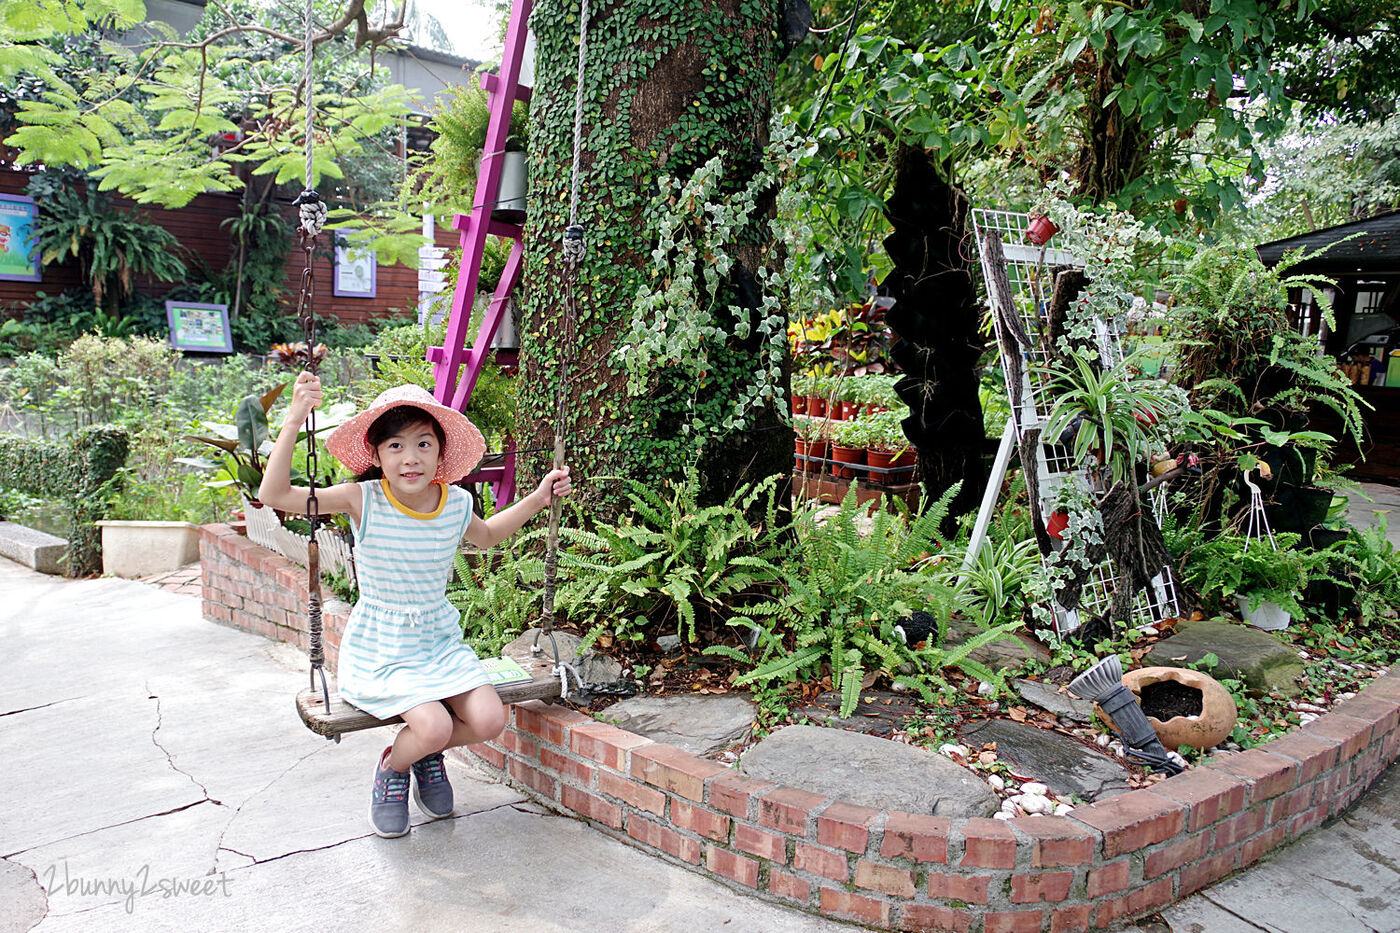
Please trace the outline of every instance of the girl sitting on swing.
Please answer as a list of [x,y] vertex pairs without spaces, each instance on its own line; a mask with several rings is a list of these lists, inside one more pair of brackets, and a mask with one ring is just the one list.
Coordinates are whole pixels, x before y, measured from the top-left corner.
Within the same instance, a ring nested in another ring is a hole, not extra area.
[[[347,702],[379,718],[402,717],[406,725],[377,760],[370,810],[373,832],[387,838],[409,832],[408,796],[411,770],[414,799],[422,812],[434,820],[452,815],[453,793],[444,768],[443,749],[493,740],[505,726],[503,707],[474,651],[463,643],[458,612],[444,596],[461,539],[484,550],[504,540],[571,487],[568,468],[549,472],[531,494],[486,519],[473,519],[471,494],[451,483],[469,474],[485,451],[482,433],[461,413],[439,403],[422,387],[406,385],[384,391],[368,408],[328,434],[328,450],[357,476],[357,481],[317,490],[319,512],[348,514],[353,531],[360,596],[350,616],[339,651],[339,693]],[[290,466],[298,431],[322,398],[319,377],[305,371],[298,376],[282,428],[267,461],[259,497],[265,504],[298,514],[306,508],[307,489],[290,485]]]

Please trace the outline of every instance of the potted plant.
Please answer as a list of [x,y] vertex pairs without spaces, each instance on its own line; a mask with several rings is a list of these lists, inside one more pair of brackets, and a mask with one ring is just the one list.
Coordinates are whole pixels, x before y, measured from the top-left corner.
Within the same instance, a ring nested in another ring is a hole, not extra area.
[[807,414],[807,397],[810,384],[810,375],[804,373],[800,375],[794,374],[791,380],[791,410],[794,415]]
[[866,446],[870,434],[869,421],[859,419],[842,422],[834,428],[832,435],[831,458],[837,464],[833,469],[835,475],[840,478],[853,479],[857,474],[856,466],[863,466],[866,461]]
[[819,468],[827,453],[828,438],[825,433],[826,425],[820,420],[809,417],[802,417],[794,420],[794,428],[796,435],[796,455],[799,459],[798,468],[809,470]]
[[912,479],[913,468],[917,462],[917,455],[904,433],[900,415],[889,410],[862,419],[869,429],[866,438],[867,460],[873,481],[891,485],[905,483]]
[[861,377],[849,374],[845,374],[835,378],[831,393],[833,402],[835,406],[833,413],[833,420],[852,420],[860,413],[862,407],[861,396],[862,390]]
[[828,410],[827,393],[830,387],[830,378],[824,374],[813,372],[807,385],[806,412],[809,417],[818,418],[827,418]]

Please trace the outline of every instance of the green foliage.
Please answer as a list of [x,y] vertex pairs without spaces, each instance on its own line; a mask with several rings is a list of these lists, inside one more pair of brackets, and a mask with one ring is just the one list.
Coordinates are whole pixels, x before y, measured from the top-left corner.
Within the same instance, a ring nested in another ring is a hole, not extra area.
[[1169,550],[1175,557],[1185,583],[1200,594],[1207,612],[1236,611],[1235,597],[1248,597],[1252,610],[1266,601],[1278,604],[1294,618],[1301,619],[1308,615],[1300,602],[1310,577],[1310,568],[1316,558],[1299,548],[1299,535],[1281,533],[1276,535],[1277,551],[1265,541],[1248,541],[1240,534],[1224,533],[1208,539],[1198,530],[1176,528],[1169,525],[1165,532]]
[[66,501],[70,514],[70,530],[67,572],[74,577],[95,573],[100,567],[100,535],[95,523],[103,517],[108,503],[120,486],[120,471],[127,457],[128,439],[124,432],[109,425],[93,425],[80,430],[68,441],[47,441],[0,435],[0,487],[36,496],[46,496]]
[[540,591],[544,578],[543,559],[535,553],[542,532],[537,531],[519,536],[510,547],[501,546],[468,557],[458,553],[454,560],[455,577],[446,590],[447,599],[463,614],[461,620],[465,639],[481,657],[499,656],[502,647],[537,622],[540,614]]
[[[414,158],[404,185],[404,191],[413,201],[430,203],[435,213],[470,213],[474,205],[470,201],[484,149],[490,115],[486,94],[474,78],[468,85],[452,85],[439,99],[440,105],[428,124],[437,134],[428,152]],[[515,101],[505,151],[524,151],[529,130],[527,102]]]
[[571,548],[560,561],[573,577],[564,605],[571,619],[590,631],[590,638],[608,629],[623,641],[637,641],[672,632],[693,643],[699,630],[710,631],[742,608],[770,599],[782,575],[775,563],[781,558],[786,529],[776,503],[777,475],[739,488],[724,502],[709,506],[699,504],[700,482],[693,472],[682,482],[665,481],[660,491],[635,480],[622,480],[633,514],[615,523],[601,522],[590,531],[567,527],[560,532]]
[[[234,423],[202,422],[203,428],[212,431],[213,435],[187,435],[185,439],[214,447],[224,453],[223,465],[208,485],[213,488],[234,487],[249,501],[257,501],[265,460],[271,449],[267,414],[288,384],[282,383],[262,394],[251,394],[241,399],[234,411]],[[183,461],[196,468],[215,469],[218,465],[210,461],[189,459]]]

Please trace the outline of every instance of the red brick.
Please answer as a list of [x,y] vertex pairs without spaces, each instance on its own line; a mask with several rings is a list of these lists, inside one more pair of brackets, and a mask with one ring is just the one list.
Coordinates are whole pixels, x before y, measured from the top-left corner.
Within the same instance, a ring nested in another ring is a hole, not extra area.
[[794,875],[775,869],[771,869],[769,877],[768,891],[772,894],[795,900],[805,905],[810,898],[811,888],[810,884]]
[[1247,778],[1250,782],[1248,801],[1251,805],[1274,797],[1293,789],[1297,784],[1301,769],[1298,763],[1282,756],[1272,755],[1261,749],[1253,749],[1248,751],[1221,759],[1213,759],[1208,763],[1208,768]]
[[1188,804],[1187,830],[1193,832],[1243,809],[1249,782],[1238,776],[1202,768],[1197,768],[1152,786],[1150,792],[1175,802]]
[[798,842],[796,846],[793,861],[793,868],[814,873],[833,880],[844,882],[848,880],[849,874],[847,857],[844,853],[822,848],[806,843]]
[[1089,929],[1091,906],[1086,903],[1053,909],[1051,913],[1051,922],[1048,933],[1084,933]]
[[508,763],[509,774],[516,780],[530,787],[548,799],[553,800],[557,798],[557,783],[554,779],[535,768],[517,759],[511,759]]
[[681,835],[670,828],[644,818],[634,813],[629,813],[626,820],[628,836],[643,844],[664,852],[692,865],[698,865],[700,861],[700,844],[698,840]]
[[708,792],[707,801],[711,807],[742,819],[751,819],[751,801],[776,785],[772,782],[747,778],[731,772],[714,777],[707,782]]
[[820,844],[843,849],[857,854],[865,852],[869,841],[869,828],[882,811],[837,800],[819,814],[817,820],[817,839]]
[[1171,877],[1166,877],[1145,886],[1139,887],[1122,897],[1110,899],[1101,902],[1095,907],[1094,927],[1106,927],[1123,918],[1136,917],[1166,905],[1172,901],[1173,894]]
[[468,750],[496,769],[505,770],[505,756],[501,749],[492,744],[479,743],[468,746]]
[[976,917],[971,913],[942,906],[932,905],[905,904],[900,906],[899,918],[895,925],[897,929],[914,933],[968,933]]
[[928,882],[929,896],[975,904],[987,904],[989,900],[989,885],[992,876],[986,874],[974,875],[955,873],[930,872]]
[[632,776],[660,789],[700,802],[704,799],[705,779],[728,770],[717,763],[700,759],[676,747],[658,743],[631,750],[630,767]]
[[730,822],[729,818],[699,806],[674,798],[671,803],[671,822],[677,826],[722,842],[728,839]]
[[1012,821],[1013,828],[1029,837],[1032,843],[1031,866],[1035,868],[1072,867],[1088,863],[1092,860],[1096,839],[1095,835],[1077,824],[1060,817],[1033,816]]
[[1329,803],[1323,802],[1293,818],[1290,822],[1288,829],[1289,838],[1296,838],[1322,824],[1327,818],[1329,811]]
[[643,746],[653,744],[652,740],[625,731],[606,723],[592,722],[578,725],[571,729],[569,737],[571,751],[622,773],[627,771],[627,757],[630,750]]
[[1107,863],[1088,872],[1088,897],[1095,898],[1126,889],[1130,881],[1131,867],[1127,859]]
[[541,765],[554,771],[562,777],[566,777],[581,785],[586,786],[590,784],[595,768],[580,762],[572,760],[545,746],[540,752]]
[[1311,806],[1314,789],[1314,785],[1304,785],[1270,802],[1269,823],[1285,823],[1294,816],[1305,811]]
[[884,830],[880,854],[887,858],[905,858],[922,863],[946,864],[948,857],[948,836],[951,824],[947,818],[893,811],[889,815]]
[[734,846],[744,851],[770,861],[786,865],[786,837],[742,823],[737,823],[734,827]]
[[1215,854],[1199,862],[1182,868],[1179,875],[1178,898],[1183,897],[1225,877],[1239,867],[1241,848],[1237,846],[1226,851]]
[[664,815],[667,798],[663,793],[653,788],[647,787],[628,778],[605,770],[599,770],[597,789],[602,793],[621,800],[630,806],[660,816]]
[[1005,821],[980,818],[967,819],[963,826],[963,833],[965,841],[964,854],[959,864],[967,866],[1003,869],[1010,869],[1015,865],[1016,842],[1015,834]]
[[778,787],[764,794],[758,801],[758,820],[761,825],[803,837],[807,837],[810,811],[825,804],[827,799],[821,795],[789,787]]
[[1028,874],[1017,874],[1012,877],[1011,898],[1012,903],[1035,903],[1039,902],[1060,903],[1067,899],[1074,880],[1074,873],[1067,871],[1059,872],[1043,872]]
[[903,899],[910,899],[914,897],[916,889],[913,873],[906,870],[871,862],[865,859],[859,859],[857,865],[855,884],[859,887]]
[[539,747],[531,737],[525,736],[511,728],[507,728],[501,735],[500,740],[506,751],[523,758],[531,760],[537,760],[539,756]]
[[1073,818],[1101,831],[1103,835],[1103,853],[1106,858],[1140,850],[1154,843],[1168,839],[1181,832],[1185,825],[1186,807],[1158,796],[1138,791],[1123,794],[1104,802],[1073,810]]
[[1335,766],[1338,762],[1339,746],[1336,742],[1314,735],[1295,732],[1268,743],[1264,749],[1272,754],[1284,756],[1299,762],[1301,767],[1299,783],[1305,784],[1315,780],[1319,775]]
[[1373,735],[1382,735],[1395,729],[1400,719],[1400,709],[1395,702],[1381,697],[1368,696],[1363,693],[1338,705],[1335,712],[1373,724]]
[[575,710],[556,705],[548,705],[536,700],[515,705],[517,727],[538,736],[558,746],[568,747],[567,734],[570,727],[593,722],[589,717]]
[[857,894],[823,887],[820,892],[820,906],[822,913],[868,925],[883,928],[889,928],[891,905],[887,902]]
[[623,825],[621,808],[594,795],[565,784],[562,788],[562,801],[563,806],[590,819],[616,829],[621,829]]
[[1217,826],[1213,834],[1213,847],[1218,850],[1232,846],[1236,843],[1262,830],[1268,820],[1265,806],[1260,806],[1231,817]]
[[1005,911],[989,912],[985,915],[984,925],[985,933],[1041,933],[1044,929],[1045,911],[1039,910]]
[[205,617],[225,623],[231,623],[231,611],[226,607],[212,603],[205,603],[203,607],[203,613]]
[[1372,731],[1371,723],[1334,712],[1321,717],[1301,727],[1302,734],[1333,740],[1342,745],[1338,759],[1344,763],[1359,754],[1369,744]]
[[753,860],[716,846],[706,844],[706,866],[710,871],[749,887],[757,889],[759,884],[759,863]]
[[1241,862],[1242,866],[1250,864],[1279,846],[1285,840],[1287,827],[1283,825],[1274,825],[1262,833],[1245,841],[1241,851]]
[[1152,879],[1174,869],[1204,857],[1210,849],[1210,832],[1205,832],[1172,841],[1147,854],[1144,863],[1144,880]]
[[1357,791],[1353,796],[1357,796],[1384,770],[1381,760],[1381,749],[1374,745],[1352,760],[1350,790]]

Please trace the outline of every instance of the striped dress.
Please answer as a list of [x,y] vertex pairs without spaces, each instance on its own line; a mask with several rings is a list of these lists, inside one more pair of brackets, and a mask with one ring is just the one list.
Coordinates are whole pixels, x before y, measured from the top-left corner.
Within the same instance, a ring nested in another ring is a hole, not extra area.
[[462,641],[459,612],[443,595],[462,536],[472,517],[472,495],[457,487],[448,486],[436,512],[420,513],[409,510],[390,497],[384,480],[362,481],[362,516],[355,530],[355,559],[360,596],[351,613],[341,642],[338,678],[340,694],[347,702],[379,718],[391,717],[420,704],[454,696],[491,682],[473,650]]

